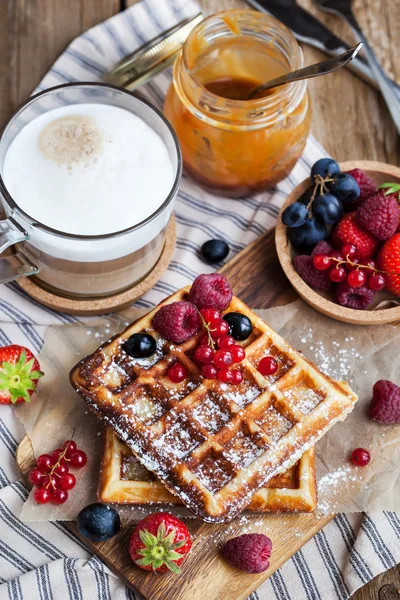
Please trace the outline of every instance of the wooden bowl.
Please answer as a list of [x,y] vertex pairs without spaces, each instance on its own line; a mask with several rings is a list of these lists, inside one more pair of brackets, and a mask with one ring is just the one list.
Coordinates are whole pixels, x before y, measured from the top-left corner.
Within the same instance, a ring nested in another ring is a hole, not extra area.
[[[279,217],[276,229],[275,239],[278,257],[281,265],[290,282],[298,293],[304,300],[318,311],[339,321],[362,325],[374,325],[400,322],[400,306],[362,310],[351,309],[340,305],[330,299],[329,293],[317,291],[308,286],[296,272],[292,262],[296,252],[288,240],[285,227]],[[388,164],[370,161],[350,161],[339,164],[343,172],[358,168],[362,169],[375,181],[378,186],[386,182],[400,182],[400,168]],[[296,187],[288,197],[282,208],[282,210],[299,198],[311,184],[311,179],[309,178]],[[378,304],[384,300],[395,299],[392,295],[381,291],[377,296],[377,300],[374,304]]]

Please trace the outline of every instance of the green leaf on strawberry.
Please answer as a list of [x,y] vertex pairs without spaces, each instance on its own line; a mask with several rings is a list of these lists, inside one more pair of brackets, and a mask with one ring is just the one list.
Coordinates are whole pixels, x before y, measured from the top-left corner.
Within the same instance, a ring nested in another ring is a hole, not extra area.
[[157,537],[147,530],[143,530],[139,531],[140,540],[144,544],[144,548],[139,549],[138,554],[142,557],[135,562],[140,566],[150,566],[155,570],[159,569],[163,564],[171,571],[178,575],[181,571],[175,561],[181,559],[182,555],[175,550],[182,547],[187,543],[186,539],[174,543],[176,532],[174,528],[167,536],[165,525],[162,521],[157,529]]
[[385,195],[394,194],[398,194],[398,199],[400,202],[400,184],[396,183],[384,183],[379,186],[379,189],[383,189],[387,191],[384,192]]
[[[0,361],[4,353],[9,359],[9,354],[11,359],[0,362],[0,396],[7,395],[10,402],[14,404],[18,401],[30,402],[30,396],[36,389],[37,380],[44,374],[37,369],[38,363],[31,353],[32,358],[28,358],[27,353],[23,348],[19,354],[18,349],[21,347],[13,346],[0,349]],[[10,355],[10,349],[12,349],[12,353]]]

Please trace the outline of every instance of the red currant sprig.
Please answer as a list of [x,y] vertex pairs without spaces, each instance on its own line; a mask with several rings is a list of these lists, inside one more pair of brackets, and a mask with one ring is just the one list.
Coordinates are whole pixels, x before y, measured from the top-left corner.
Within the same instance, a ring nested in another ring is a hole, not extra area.
[[54,504],[63,504],[68,498],[68,491],[74,488],[76,484],[76,477],[71,473],[69,473],[68,462],[72,467],[81,468],[86,464],[87,460],[86,453],[78,449],[76,443],[71,439],[65,441],[62,448],[58,448],[53,451],[52,455],[46,454],[40,455],[37,460],[36,466],[30,472],[28,477],[31,483],[37,487],[34,493],[34,498],[39,504],[44,504],[50,501]]
[[357,247],[351,244],[345,244],[342,248],[341,252],[336,251],[332,251],[328,254],[318,254],[313,257],[313,266],[318,270],[329,270],[329,277],[334,283],[339,283],[347,280],[350,286],[356,288],[363,286],[368,282],[369,288],[374,291],[382,290],[386,285],[386,279],[385,275],[400,275],[399,273],[390,272],[386,272],[377,268],[375,262],[371,260],[368,264],[362,264],[358,261],[357,254]]

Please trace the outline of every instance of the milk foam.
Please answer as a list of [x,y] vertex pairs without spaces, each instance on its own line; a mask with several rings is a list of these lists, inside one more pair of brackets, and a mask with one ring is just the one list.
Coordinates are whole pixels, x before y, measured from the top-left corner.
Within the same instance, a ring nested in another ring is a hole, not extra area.
[[172,188],[174,177],[174,169],[164,142],[142,119],[121,108],[98,104],[78,104],[52,110],[36,118],[22,129],[10,145],[5,158],[3,173],[4,182],[15,202],[29,215],[40,222],[59,231],[84,235],[92,235],[110,233],[125,229],[146,219],[164,202]]

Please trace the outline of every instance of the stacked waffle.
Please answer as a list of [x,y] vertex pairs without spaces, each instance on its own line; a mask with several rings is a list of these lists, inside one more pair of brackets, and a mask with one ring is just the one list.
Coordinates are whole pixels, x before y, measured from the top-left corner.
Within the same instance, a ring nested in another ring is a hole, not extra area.
[[[180,343],[165,339],[154,328],[153,317],[162,307],[190,299],[190,288],[184,288],[80,362],[71,372],[71,384],[86,400],[90,409],[107,425],[99,490],[101,500],[122,503],[183,503],[204,521],[216,522],[230,520],[247,508],[254,511],[311,510],[315,507],[315,490],[314,445],[334,423],[345,418],[358,398],[345,383],[333,381],[292,348],[261,319],[236,297],[231,297],[221,314],[239,313],[251,320],[251,334],[238,344],[245,348],[246,356],[240,366],[243,381],[235,385],[202,377],[193,353],[205,333],[199,332]],[[156,342],[154,351],[149,358],[134,358],[127,351],[127,341],[137,333],[148,333]],[[278,368],[272,375],[263,375],[257,367],[265,356],[273,357]],[[179,383],[173,383],[167,375],[169,368],[177,362],[185,368],[185,378]]]

